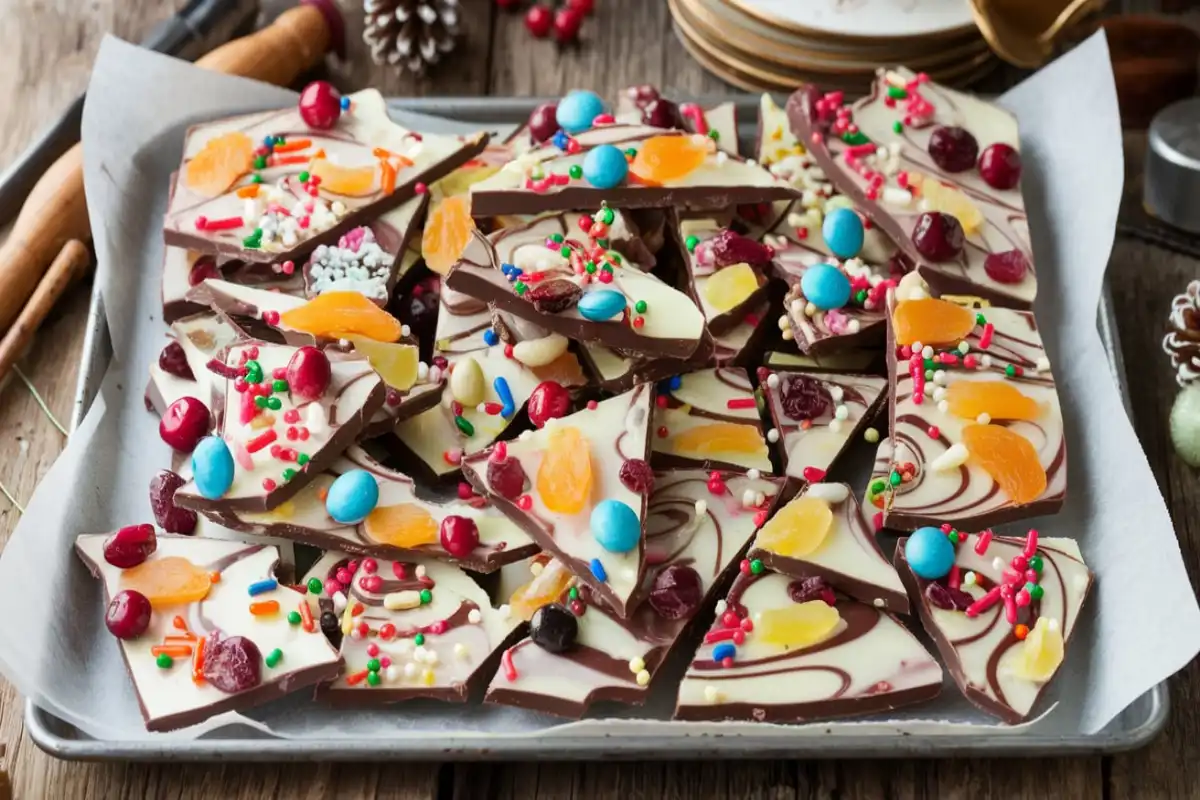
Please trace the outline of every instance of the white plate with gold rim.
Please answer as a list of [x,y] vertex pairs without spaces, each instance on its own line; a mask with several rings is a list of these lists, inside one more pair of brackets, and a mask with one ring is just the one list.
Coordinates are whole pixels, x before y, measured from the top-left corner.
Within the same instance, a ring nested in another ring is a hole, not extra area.
[[959,33],[974,26],[968,0],[724,0],[727,4],[759,19],[764,23],[811,36],[831,36],[873,39],[892,39],[908,37],[936,36]]

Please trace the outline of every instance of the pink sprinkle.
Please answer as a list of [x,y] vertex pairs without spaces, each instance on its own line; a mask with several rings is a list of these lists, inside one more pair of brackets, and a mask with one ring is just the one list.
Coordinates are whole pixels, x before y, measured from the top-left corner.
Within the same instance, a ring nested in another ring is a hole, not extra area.
[[298,224],[301,229],[307,229],[310,224],[310,216],[303,216],[298,219]]
[[979,555],[985,555],[992,539],[993,533],[990,529],[986,529],[978,534],[977,541],[974,548],[976,553]]
[[940,433],[938,426],[930,426],[927,431],[928,436],[932,439],[936,439],[939,437]]
[[270,478],[265,478],[262,482],[263,489],[268,492],[273,491],[277,486],[276,482]]
[[531,509],[533,504],[531,496],[527,495],[521,495],[518,499],[517,504],[520,509],[527,511]]
[[400,580],[407,580],[407,571],[405,565],[400,562],[393,562],[393,572],[396,578]]
[[883,529],[883,512],[880,511],[875,513],[873,517],[874,530],[877,532]]
[[366,649],[367,655],[373,658],[378,656],[380,651],[378,645],[374,643],[370,643]]
[[386,669],[391,666],[392,660],[387,656],[385,655],[380,657],[380,663],[381,669]]
[[603,125],[609,125],[615,122],[613,115],[606,113],[602,113],[595,117],[592,122],[593,127]]
[[419,195],[427,194],[428,188],[425,183],[421,182],[417,182],[414,187],[414,192]]
[[990,346],[994,331],[994,327],[991,322],[985,324],[983,332],[980,338],[980,346],[982,349],[986,349]]
[[282,270],[284,274],[288,275],[292,275],[295,270],[295,265],[293,261],[289,260],[290,261],[285,261],[282,265]]
[[366,573],[371,574],[375,573],[378,569],[378,563],[374,558],[368,557],[363,559],[362,564],[362,568]]
[[462,500],[468,500],[474,495],[472,488],[468,482],[459,482],[457,489],[458,497]]
[[1039,535],[1037,529],[1030,529],[1027,535],[1026,543],[1022,553],[1026,559],[1031,558],[1036,552],[1038,544],[1038,539]]
[[513,662],[512,653],[512,647],[504,651],[501,662],[506,677],[509,682],[513,682],[517,680],[518,674]]
[[590,410],[595,410],[598,405],[597,401],[593,400],[589,400],[586,407]]
[[463,452],[460,448],[453,448],[444,452],[443,455],[444,460],[449,464],[454,465],[461,463]]
[[349,584],[351,581],[353,576],[351,571],[344,567],[337,570],[336,577],[337,581],[342,584]]
[[447,628],[447,623],[443,620],[433,622],[429,627],[429,632],[438,635],[444,634]]
[[957,564],[953,564],[947,577],[947,583],[950,588],[959,589],[961,585],[961,575],[960,568]]
[[279,324],[281,314],[277,311],[265,311],[262,315],[263,320],[267,325],[275,326]]

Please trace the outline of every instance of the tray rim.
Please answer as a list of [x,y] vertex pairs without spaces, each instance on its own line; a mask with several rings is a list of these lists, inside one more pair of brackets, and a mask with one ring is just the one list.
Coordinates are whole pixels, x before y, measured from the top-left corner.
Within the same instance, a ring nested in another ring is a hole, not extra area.
[[[115,742],[71,735],[79,730],[29,700],[25,700],[24,726],[34,744],[51,756],[65,760],[96,761],[221,761],[266,762],[382,760],[497,760],[514,757],[536,760],[606,760],[803,757],[808,758],[872,758],[1046,755],[1097,755],[1130,751],[1149,744],[1164,729],[1170,713],[1170,691],[1165,679],[1140,697],[1100,733],[1068,737],[1044,734],[981,733],[935,736],[840,733],[823,738],[806,735],[794,741],[782,738],[683,736],[681,741],[694,740],[694,746],[680,747],[680,739],[657,736],[637,737],[637,748],[610,744],[608,738],[556,736],[553,752],[548,751],[541,736],[495,740],[477,736],[439,739],[383,740],[378,743],[339,739],[242,738]],[[388,99],[390,108],[483,123],[509,124],[522,120],[540,103],[554,98],[431,97]],[[112,354],[99,284],[93,286],[70,427],[73,432],[85,416],[98,391],[103,367]],[[1133,417],[1109,283],[1105,280],[1097,311],[1097,327],[1127,415]],[[739,114],[757,115],[758,95],[728,95],[696,98],[701,103],[735,102]],[[1113,730],[1115,723],[1143,705],[1146,716],[1129,727]]]

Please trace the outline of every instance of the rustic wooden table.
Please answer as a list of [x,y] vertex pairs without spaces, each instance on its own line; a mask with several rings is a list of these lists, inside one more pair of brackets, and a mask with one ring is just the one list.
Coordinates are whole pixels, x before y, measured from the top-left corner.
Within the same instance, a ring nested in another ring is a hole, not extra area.
[[[862,762],[776,762],[558,765],[265,765],[159,766],[63,763],[42,754],[22,732],[23,703],[13,689],[0,680],[0,742],[8,742],[7,766],[17,798],[131,797],[223,798],[306,797],[470,798],[848,798],[871,797],[1139,798],[1196,796],[1200,782],[1200,714],[1193,709],[1200,694],[1200,666],[1194,664],[1171,681],[1173,712],[1167,732],[1143,751],[1104,758]],[[694,64],[674,39],[665,3],[660,0],[600,0],[598,15],[587,24],[584,48],[559,54],[551,43],[531,40],[517,15],[500,12],[492,0],[461,0],[466,35],[454,62],[428,79],[415,80],[372,65],[360,41],[361,21],[355,2],[340,0],[348,18],[349,60],[331,71],[344,87],[377,86],[387,94],[554,95],[580,85],[603,92],[644,81],[687,92],[722,92],[729,88]],[[0,0],[0,98],[0,171],[85,84],[95,51],[104,32],[135,40],[182,4],[180,0]],[[1137,428],[1174,519],[1193,581],[1200,564],[1200,482],[1173,454],[1166,438],[1166,418],[1176,387],[1159,345],[1169,299],[1200,273],[1200,262],[1129,238],[1119,236],[1110,267]],[[0,392],[0,479],[19,501],[28,498],[64,444],[64,438],[47,420],[24,385],[13,379]],[[74,289],[44,328],[22,366],[60,420],[69,418],[83,337],[89,285]],[[1135,135],[1127,139],[1132,209],[1136,209],[1137,164],[1144,142]],[[0,497],[0,546],[16,523],[20,512]]]

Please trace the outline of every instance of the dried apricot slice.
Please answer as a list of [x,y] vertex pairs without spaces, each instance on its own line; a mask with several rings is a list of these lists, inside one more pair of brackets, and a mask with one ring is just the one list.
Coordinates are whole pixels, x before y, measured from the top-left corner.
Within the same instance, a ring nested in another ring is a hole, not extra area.
[[364,530],[369,538],[377,542],[403,548],[412,548],[437,542],[439,538],[439,524],[422,506],[412,503],[402,503],[396,505],[376,508],[364,519]]
[[812,600],[783,608],[767,609],[761,612],[761,619],[756,622],[756,640],[790,649],[807,647],[820,643],[836,633],[842,620],[836,608],[821,600]]
[[792,501],[772,517],[760,531],[756,540],[756,546],[785,557],[796,558],[807,556],[817,551],[824,542],[833,526],[833,513],[827,502],[818,498],[802,496]]
[[893,316],[893,324],[897,345],[910,345],[917,342],[929,345],[956,344],[962,340],[972,331],[976,324],[975,314],[967,308],[945,300],[934,298],[923,298],[903,301],[897,304]]
[[643,183],[654,185],[661,185],[682,179],[701,166],[710,151],[706,142],[698,141],[691,135],[666,135],[652,137],[643,141],[629,167],[631,173]]
[[670,449],[676,454],[700,457],[710,457],[724,454],[741,455],[768,454],[765,442],[755,426],[732,423],[713,423],[698,426],[682,431],[670,439]]
[[239,179],[250,171],[253,163],[254,143],[249,136],[241,132],[234,131],[210,139],[198,153],[185,166],[185,179],[188,187],[197,193],[210,197],[215,197],[224,193]]
[[212,579],[208,572],[185,558],[177,556],[169,556],[161,558],[149,560],[122,573],[121,580],[122,589],[133,590],[145,595],[154,609],[197,602],[206,598],[212,586]]
[[422,237],[421,250],[428,267],[443,276],[461,259],[475,230],[475,225],[471,216],[469,195],[459,195],[445,199],[430,212]]
[[346,167],[335,164],[324,158],[315,158],[309,163],[309,174],[320,179],[320,189],[325,192],[352,197],[369,196],[376,191],[376,166]]
[[592,480],[592,471],[589,442],[579,429],[572,427],[559,427],[550,432],[549,441],[537,472],[536,487],[543,503],[551,512],[571,515],[579,513],[586,507],[591,496]]
[[569,588],[573,581],[573,574],[557,559],[551,559],[544,567],[540,573],[514,591],[509,601],[509,607],[512,614],[520,619],[528,621],[536,610],[542,606],[558,601],[564,592]]
[[950,413],[961,418],[973,420],[985,413],[993,420],[1034,420],[1042,414],[1042,407],[1037,401],[1024,394],[1009,382],[998,380],[975,381],[971,380],[960,380],[950,383],[946,388],[945,399],[948,403]]
[[354,344],[356,350],[367,358],[373,368],[388,386],[401,391],[408,391],[416,382],[418,375],[419,349],[413,345],[381,342],[361,336],[348,336],[349,340]]
[[738,263],[720,270],[705,282],[703,292],[708,303],[719,313],[730,311],[746,301],[759,287],[758,277],[751,266],[746,263]]
[[401,323],[361,293],[352,291],[333,291],[324,293],[296,308],[283,312],[279,320],[287,327],[322,337],[341,338],[357,334],[379,342],[395,342],[403,336]]
[[969,460],[977,464],[989,474],[1014,503],[1024,505],[1036,500],[1047,488],[1047,477],[1033,446],[1027,438],[1005,427],[994,425],[971,424],[963,427],[962,441],[969,453]]

